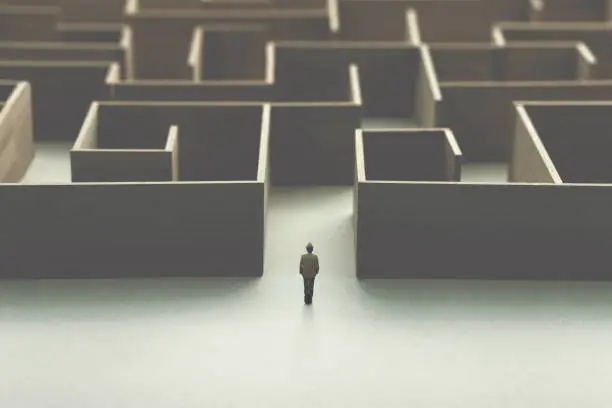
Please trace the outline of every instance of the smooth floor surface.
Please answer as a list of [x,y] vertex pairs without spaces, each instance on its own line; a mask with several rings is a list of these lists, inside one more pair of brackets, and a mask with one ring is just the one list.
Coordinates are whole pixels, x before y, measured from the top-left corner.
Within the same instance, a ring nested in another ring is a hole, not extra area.
[[363,118],[361,122],[361,128],[370,130],[391,129],[406,129],[413,128],[417,127],[415,119],[389,118],[367,117],[369,118]]
[[[274,190],[270,203],[265,275],[262,279],[140,280],[0,282],[0,408],[199,408],[204,407],[327,408],[405,408],[410,407],[449,408],[581,407],[604,408],[612,407],[612,285],[603,283],[567,283],[447,281],[359,281],[355,279],[352,221],[352,194],[350,189]],[[321,273],[316,283],[314,305],[304,306],[298,268],[299,257],[307,241],[312,241],[321,260]]]
[[489,183],[502,184],[508,182],[509,169],[509,165],[505,163],[471,163],[469,164],[463,164],[461,170],[461,181],[471,183]]
[[71,183],[70,149],[74,143],[58,142],[35,142],[35,154],[33,160],[21,181],[24,184],[40,184]]

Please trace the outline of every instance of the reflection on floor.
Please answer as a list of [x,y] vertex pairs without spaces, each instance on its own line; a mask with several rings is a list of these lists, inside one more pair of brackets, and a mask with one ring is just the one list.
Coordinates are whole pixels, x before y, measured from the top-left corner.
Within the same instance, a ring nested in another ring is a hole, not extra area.
[[[357,281],[354,276],[352,189],[322,189],[276,190],[271,197],[267,235],[265,277],[258,279],[57,281],[1,282],[0,288],[0,407],[20,408],[43,407],[108,408],[108,390],[112,390],[112,406],[159,408],[192,407],[256,408],[349,407],[507,408],[543,406],[609,408],[612,394],[609,381],[612,376],[612,286],[607,283],[432,281]],[[307,242],[312,241],[321,260],[321,273],[316,283],[314,305],[304,307],[297,261]]]
[[34,159],[21,181],[24,184],[40,184],[71,183],[70,149],[74,143],[58,142],[35,142],[35,154]]
[[401,129],[412,128],[416,127],[416,122],[412,119],[388,118],[363,118],[361,125],[363,129]]
[[505,163],[501,163],[468,164],[463,164],[461,171],[461,181],[464,182],[489,183],[503,184],[508,182],[509,165]]

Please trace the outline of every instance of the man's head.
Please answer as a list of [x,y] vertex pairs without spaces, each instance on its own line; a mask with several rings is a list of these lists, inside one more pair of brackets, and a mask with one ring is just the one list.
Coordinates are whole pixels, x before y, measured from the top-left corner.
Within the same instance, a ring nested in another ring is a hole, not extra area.
[[308,243],[306,247],[306,249],[308,253],[312,253],[313,251],[313,247],[312,243]]

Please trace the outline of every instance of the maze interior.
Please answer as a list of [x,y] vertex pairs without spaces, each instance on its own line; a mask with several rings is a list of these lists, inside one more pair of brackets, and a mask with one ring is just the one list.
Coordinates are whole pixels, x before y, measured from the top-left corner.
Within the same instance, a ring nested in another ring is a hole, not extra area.
[[[609,279],[612,260],[612,132],[612,0],[175,0],[0,0],[0,278],[193,276],[254,277],[263,275],[268,194],[272,187],[344,186],[353,188],[356,278]],[[65,179],[50,179],[38,161],[49,146],[60,146],[69,164]]]

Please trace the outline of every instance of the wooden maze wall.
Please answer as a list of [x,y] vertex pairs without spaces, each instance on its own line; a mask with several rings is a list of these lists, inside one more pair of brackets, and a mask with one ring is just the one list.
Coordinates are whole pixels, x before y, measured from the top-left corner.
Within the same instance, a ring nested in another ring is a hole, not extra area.
[[[347,185],[355,188],[355,232],[357,277],[528,279],[608,279],[612,238],[610,167],[612,111],[612,4],[604,0],[107,0],[0,0],[0,182],[0,214],[4,214],[0,243],[0,277],[225,276],[258,276],[262,275],[266,205],[269,186]],[[36,141],[70,141],[72,183],[60,185],[23,184],[19,181],[32,161]],[[507,183],[463,183],[462,166],[490,162],[508,164],[509,175]],[[364,119],[402,122],[393,129],[361,129]]]

